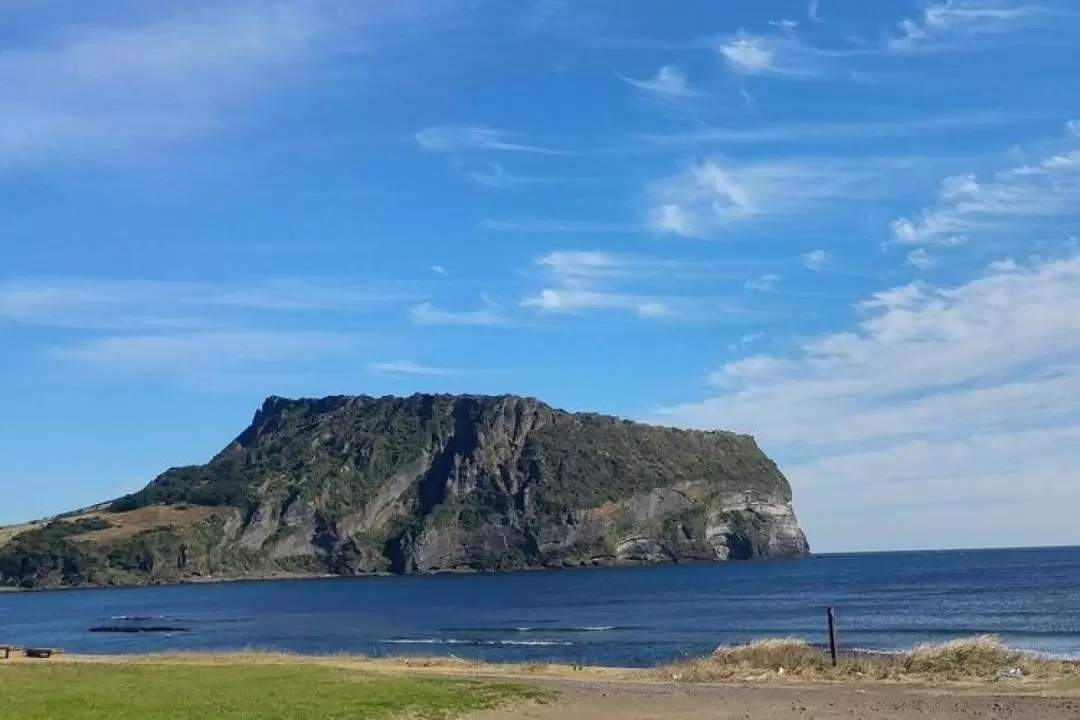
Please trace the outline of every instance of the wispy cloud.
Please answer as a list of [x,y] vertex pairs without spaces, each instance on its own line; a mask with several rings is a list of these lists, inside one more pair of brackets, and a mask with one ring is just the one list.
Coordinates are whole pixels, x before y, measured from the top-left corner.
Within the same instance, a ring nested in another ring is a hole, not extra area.
[[487,303],[481,309],[464,311],[440,309],[429,302],[425,302],[413,307],[410,311],[410,318],[413,323],[419,325],[494,326],[506,325],[508,321],[495,304]]
[[775,289],[777,285],[782,278],[779,274],[773,273],[767,273],[759,277],[748,280],[744,283],[745,289],[762,292],[767,292]]
[[813,271],[822,271],[830,261],[831,257],[830,253],[823,249],[817,249],[806,253],[801,256],[800,260],[805,267]]
[[377,362],[368,363],[367,368],[370,374],[382,377],[400,379],[414,377],[438,377],[456,374],[455,370],[439,367],[428,366],[405,360]]
[[250,285],[236,284],[231,285],[193,282],[110,280],[69,278],[28,278],[0,283],[0,319],[27,324],[74,328],[120,329],[212,324],[220,314],[231,310],[242,311],[302,312],[351,310],[378,305],[404,296],[371,288],[335,285],[331,283],[294,280],[267,281]]
[[905,162],[879,158],[868,158],[858,162],[832,158],[801,159],[740,165],[721,158],[709,158],[692,165],[677,174],[653,183],[647,192],[646,226],[655,232],[701,238],[713,236],[732,224],[749,220],[793,215],[830,201],[872,197],[894,187],[895,179],[885,170],[904,166]]
[[[1016,419],[1021,408],[1041,414],[1029,421],[1049,420],[1064,411],[1072,413],[1080,404],[1060,401],[1080,390],[1080,258],[1074,257],[1022,266],[1015,263],[997,264],[969,283],[948,288],[915,283],[878,292],[857,306],[863,318],[854,330],[822,336],[804,343],[793,356],[754,356],[729,363],[712,375],[713,384],[725,391],[722,398],[681,408],[694,425],[707,424],[708,413],[723,410],[735,425],[767,434],[772,440],[823,445],[937,434],[940,439],[997,428]],[[1071,388],[1067,396],[1055,396],[1053,389]],[[805,435],[806,427],[815,427],[812,438]],[[1006,396],[1021,404],[1000,403]]]
[[932,117],[912,116],[904,119],[823,122],[815,123],[796,122],[773,125],[756,123],[723,127],[707,127],[687,132],[639,135],[636,139],[652,145],[669,146],[712,144],[764,145],[802,143],[823,140],[834,140],[896,138],[916,136],[923,137],[934,134],[966,133],[970,128],[991,125],[1016,124],[1028,118],[1006,113],[974,114]]
[[515,221],[509,221],[489,218],[483,220],[481,224],[485,229],[500,232],[512,232],[546,234],[573,233],[626,233],[639,232],[640,228],[630,225],[611,222],[570,220],[534,219]]
[[188,332],[180,334],[145,334],[102,337],[79,343],[73,346],[54,348],[50,353],[53,358],[105,376],[128,379],[132,376],[165,376],[170,378],[191,379],[225,372],[262,370],[269,367],[304,364],[355,348],[360,339],[346,334],[273,330],[221,330],[209,332]]
[[0,320],[24,324],[71,328],[125,330],[211,327],[226,321],[230,313],[249,313],[263,311],[282,313],[353,310],[372,307],[403,296],[370,288],[300,280],[278,280],[247,284],[219,284],[194,282],[32,277],[0,282]]
[[658,416],[677,425],[712,428],[720,427],[757,433],[769,447],[804,458],[786,468],[802,490],[804,504],[817,505],[839,496],[869,512],[890,507],[890,483],[903,483],[903,493],[941,504],[943,510],[969,493],[994,494],[995,488],[1024,487],[1018,501],[1038,516],[1049,494],[1080,500],[1080,489],[1066,479],[1075,459],[1072,449],[1080,427],[1080,258],[1069,257],[1023,265],[1012,262],[995,264],[970,282],[947,287],[916,283],[879,292],[858,305],[859,324],[803,342],[792,353],[749,356],[728,363],[711,375],[717,394],[703,401],[664,409]]
[[1000,33],[1015,29],[1036,14],[1036,8],[1019,5],[1011,0],[932,0],[924,3],[919,16],[913,19],[905,19],[899,24],[899,33],[888,40],[888,47],[897,51],[944,49],[963,47],[965,41],[981,36]]
[[538,293],[523,300],[523,306],[536,308],[548,312],[574,312],[588,310],[617,310],[630,311],[644,318],[665,316],[672,311],[663,300],[646,296],[565,288],[545,288]]
[[559,251],[538,258],[535,263],[542,275],[551,285],[524,299],[522,305],[546,312],[559,313],[570,313],[594,310],[627,311],[642,317],[659,317],[672,313],[668,299],[657,296],[616,290],[612,286],[613,281],[638,279],[656,272],[659,268],[640,256],[593,251]]
[[917,248],[907,254],[905,263],[920,270],[926,270],[934,267],[937,263],[937,259],[923,248]]
[[219,4],[204,2],[156,5],[154,11],[118,16],[113,23],[67,27],[46,37],[29,36],[22,43],[7,46],[0,61],[0,168],[42,164],[93,163],[127,164],[224,128],[237,121],[245,105],[294,80],[298,69],[311,67],[346,38],[352,47],[371,47],[375,40],[368,31],[394,18],[415,16],[416,3],[408,2],[392,9],[369,5],[361,8],[336,0],[297,0],[293,2]]
[[736,34],[720,40],[717,47],[721,57],[732,71],[752,75],[768,75],[793,79],[813,77],[819,70],[818,54],[800,42],[791,31],[772,36],[754,35],[741,31]]
[[676,66],[669,65],[660,68],[654,77],[647,79],[621,78],[626,82],[636,88],[652,96],[667,100],[674,99],[682,100],[699,98],[705,95],[691,86],[684,72]]
[[465,170],[465,177],[477,184],[492,188],[503,189],[510,189],[548,183],[564,183],[589,182],[593,178],[571,177],[562,177],[538,175],[525,175],[507,171],[500,163],[486,163],[479,167]]
[[593,250],[560,250],[539,257],[533,262],[540,288],[524,296],[521,306],[547,313],[583,314],[593,311],[626,313],[642,318],[662,318],[714,322],[720,317],[733,320],[748,314],[737,302],[715,296],[718,284],[729,282],[733,292],[745,277],[747,267],[752,261],[740,261],[737,268],[728,268],[699,260],[670,258]]
[[912,245],[959,245],[969,233],[1000,231],[1015,228],[1021,224],[1028,228],[1062,221],[1080,215],[1080,149],[1075,136],[1070,136],[1059,150],[1034,161],[1014,166],[984,178],[972,173],[948,177],[943,181],[936,203],[912,218],[899,218],[892,222],[893,239],[898,243]]
[[423,150],[442,153],[480,151],[511,152],[547,155],[565,154],[564,151],[521,142],[516,139],[516,134],[509,131],[476,125],[478,126],[439,126],[426,128],[416,133],[414,137]]

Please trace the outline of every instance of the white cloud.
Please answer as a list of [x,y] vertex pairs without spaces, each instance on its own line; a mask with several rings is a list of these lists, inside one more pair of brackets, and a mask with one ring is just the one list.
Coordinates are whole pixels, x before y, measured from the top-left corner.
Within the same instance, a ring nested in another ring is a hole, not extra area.
[[926,270],[934,267],[937,263],[937,259],[929,253],[924,248],[918,248],[908,253],[906,260],[907,264],[922,270]]
[[465,177],[474,183],[492,188],[505,189],[511,189],[527,185],[548,184],[552,183],[565,184],[584,182],[593,182],[595,178],[576,176],[561,177],[552,175],[526,175],[510,172],[498,163],[488,162],[480,166],[465,170]]
[[506,189],[526,183],[535,182],[540,179],[516,175],[508,172],[500,165],[496,163],[490,163],[481,169],[468,171],[466,175],[470,180],[478,184],[494,188]]
[[401,297],[372,289],[301,280],[274,280],[244,285],[173,281],[117,280],[59,277],[38,277],[0,282],[0,320],[23,324],[70,328],[126,330],[205,328],[222,324],[231,314],[318,312],[352,310],[374,306]]
[[410,1],[392,9],[366,5],[362,9],[338,0],[298,0],[294,2],[175,3],[118,17],[110,24],[62,27],[47,38],[29,35],[19,44],[8,42],[0,62],[0,170],[14,166],[86,162],[124,165],[145,160],[147,156],[230,126],[249,103],[297,79],[298,73],[346,42],[352,47],[370,47],[374,41],[369,31],[389,20],[425,12]]
[[515,134],[509,131],[482,126],[437,126],[424,129],[416,133],[414,137],[423,150],[434,152],[500,151],[550,155],[563,154],[563,151],[515,141]]
[[308,362],[354,348],[359,340],[346,334],[267,330],[224,330],[208,332],[190,332],[179,334],[141,334],[97,338],[68,347],[52,349],[51,354],[54,358],[106,375],[124,378],[134,375],[159,375],[186,378],[232,371],[246,371],[279,365]]
[[638,295],[563,288],[548,288],[524,299],[521,305],[549,312],[574,312],[586,310],[620,310],[632,312],[643,318],[660,317],[670,313],[670,308],[660,299]]
[[399,360],[384,362],[372,362],[367,365],[367,369],[371,374],[382,377],[395,378],[404,378],[422,376],[443,376],[452,375],[457,372],[450,369],[423,365],[412,361]]
[[948,177],[943,181],[935,204],[923,210],[914,218],[898,218],[892,222],[893,239],[898,243],[912,245],[955,245],[963,242],[970,233],[1008,230],[1023,226],[1029,230],[1041,223],[1058,223],[1077,216],[1080,203],[1080,148],[1074,147],[1077,139],[1070,137],[1059,151],[1031,162],[1016,166],[983,178],[971,173]]
[[657,184],[652,188],[653,202],[646,221],[653,230],[691,237],[703,236],[733,221],[754,215],[758,210],[758,199],[746,180],[712,160],[707,160]]
[[637,88],[650,94],[667,99],[689,99],[703,97],[702,93],[691,87],[684,72],[676,66],[667,65],[661,68],[653,78],[642,80],[630,78],[623,78],[624,81]]
[[446,275],[447,271],[445,267],[441,265],[430,265],[430,270],[435,273],[441,275]]
[[820,16],[820,0],[810,0],[807,10],[807,16],[812,20],[818,20]]
[[942,49],[961,46],[957,43],[983,35],[1000,33],[1014,29],[1032,15],[1033,9],[1005,0],[931,0],[924,3],[920,16],[915,19],[904,19],[899,26],[899,34],[889,39],[888,45],[892,50],[905,51],[920,49]]
[[747,145],[784,143],[797,144],[816,141],[863,139],[873,139],[916,136],[924,138],[932,134],[962,133],[973,127],[1017,123],[1023,117],[1000,112],[936,117],[911,117],[885,121],[792,123],[776,124],[748,123],[724,127],[715,126],[686,132],[638,135],[638,139],[648,144],[664,146],[669,145],[729,144]]
[[744,287],[749,290],[765,292],[773,290],[781,279],[780,275],[773,273],[768,273],[756,278],[745,281]]
[[803,265],[807,268],[814,271],[819,271],[823,270],[830,260],[831,256],[829,252],[823,249],[817,249],[801,255],[800,259]]
[[817,53],[804,45],[791,33],[771,37],[740,32],[736,34],[722,39],[718,46],[719,53],[729,68],[736,72],[754,75],[768,75],[792,78],[811,77],[817,73]]
[[647,267],[649,261],[638,257],[598,251],[556,251],[537,259],[536,264],[564,279],[594,279],[600,277],[618,276],[639,271]]
[[382,308],[388,301],[402,298],[362,288],[295,280],[267,281],[249,284],[219,284],[200,282],[115,280],[76,278],[28,278],[0,283],[0,326],[9,323],[60,329],[46,353],[49,358],[89,373],[93,380],[151,376],[205,390],[235,390],[240,384],[250,388],[264,373],[261,383],[277,382],[289,372],[359,345],[361,336],[340,330],[312,331],[310,326],[341,328],[343,320]]
[[481,224],[485,229],[500,232],[516,232],[546,234],[576,233],[625,233],[636,232],[640,229],[626,224],[596,221],[533,219],[518,221],[507,221],[487,218],[483,220]]
[[593,310],[626,311],[644,318],[653,318],[673,314],[672,299],[663,296],[617,289],[618,283],[629,281],[636,283],[659,274],[677,273],[681,270],[679,263],[630,255],[591,251],[558,251],[537,259],[535,263],[542,275],[552,286],[544,288],[522,300],[522,306],[554,313],[570,313]]
[[645,227],[655,232],[702,238],[713,236],[733,224],[754,219],[785,217],[802,213],[831,201],[873,197],[895,187],[896,168],[905,166],[906,161],[897,161],[887,158],[865,158],[859,162],[834,158],[797,159],[741,165],[715,157],[702,160],[671,176],[652,183],[646,193]]
[[507,320],[499,311],[497,307],[489,303],[477,310],[459,311],[439,309],[430,302],[425,302],[413,307],[410,311],[410,318],[413,323],[419,325],[448,325],[471,326],[497,326],[507,324]]
[[[951,510],[956,522],[928,534],[927,544],[964,544],[965,531],[981,536],[997,528],[970,508],[972,502],[1009,498],[1020,517],[1043,517],[1047,497],[1080,501],[1080,487],[1070,480],[1069,469],[1075,467],[1074,441],[1080,431],[1080,256],[1021,265],[1011,261],[996,264],[966,284],[938,287],[919,282],[875,294],[857,307],[863,317],[855,328],[809,339],[791,354],[750,356],[724,365],[712,377],[718,395],[702,401],[664,409],[659,416],[677,425],[756,432],[766,447],[793,459],[785,465],[805,506],[822,509],[841,501],[864,520],[848,518],[834,535],[824,522],[817,530],[837,547],[841,537],[864,538],[862,547],[894,547],[909,544],[904,534],[874,534],[880,518],[900,513],[895,533],[924,515],[891,507],[893,499],[916,497],[942,516]],[[1029,527],[1025,543],[1049,540],[1039,529]]]

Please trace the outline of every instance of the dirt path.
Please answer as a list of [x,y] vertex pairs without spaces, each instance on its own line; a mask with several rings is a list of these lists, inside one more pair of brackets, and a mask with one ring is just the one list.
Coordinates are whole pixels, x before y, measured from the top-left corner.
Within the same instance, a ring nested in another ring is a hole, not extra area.
[[966,720],[987,719],[1080,720],[1080,695],[1008,692],[984,689],[931,690],[884,686],[853,687],[849,686],[720,686],[664,685],[594,681],[542,680],[534,684],[558,691],[562,696],[553,704],[487,712],[473,716],[473,720],[604,720],[609,718],[631,720],[864,720]]

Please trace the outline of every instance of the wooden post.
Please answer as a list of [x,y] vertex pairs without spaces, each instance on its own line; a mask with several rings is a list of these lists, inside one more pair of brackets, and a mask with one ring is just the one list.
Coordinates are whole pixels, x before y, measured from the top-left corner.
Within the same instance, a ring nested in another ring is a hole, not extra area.
[[838,663],[836,629],[836,615],[835,610],[831,605],[828,609],[828,621],[829,643],[831,661],[833,666],[836,667]]

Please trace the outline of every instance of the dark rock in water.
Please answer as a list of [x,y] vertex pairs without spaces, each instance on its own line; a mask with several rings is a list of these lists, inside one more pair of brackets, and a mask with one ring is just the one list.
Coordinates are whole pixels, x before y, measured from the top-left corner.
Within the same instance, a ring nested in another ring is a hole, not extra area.
[[93,531],[68,526],[65,520],[21,535],[0,550],[0,582],[32,587],[310,574],[354,575],[378,572],[406,573],[799,557],[809,553],[806,539],[796,520],[789,483],[749,435],[655,427],[594,414],[572,414],[524,397],[417,395],[405,398],[339,397],[299,400],[268,398],[246,430],[206,465],[170,469],[138,492],[98,508]]
[[89,631],[95,633],[161,633],[190,632],[191,628],[188,623],[159,616],[116,616],[109,619],[96,626],[91,627]]
[[99,633],[126,633],[130,634],[139,633],[159,633],[190,632],[192,628],[186,627],[163,625],[135,626],[125,625],[103,625],[91,627],[88,632]]

